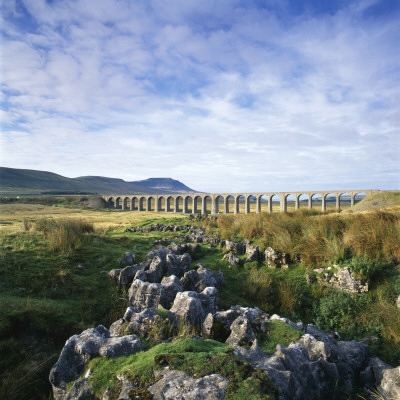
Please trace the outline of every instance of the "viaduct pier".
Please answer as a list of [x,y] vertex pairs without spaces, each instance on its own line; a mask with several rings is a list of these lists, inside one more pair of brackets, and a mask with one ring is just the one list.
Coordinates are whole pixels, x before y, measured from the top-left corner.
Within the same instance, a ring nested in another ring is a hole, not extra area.
[[317,198],[320,203],[321,210],[325,212],[327,208],[327,202],[335,201],[335,206],[339,211],[341,202],[350,197],[350,206],[355,204],[357,195],[368,196],[381,191],[376,189],[368,189],[366,190],[342,190],[320,191],[285,192],[264,192],[242,193],[190,193],[168,194],[152,194],[106,195],[102,196],[111,208],[120,208],[124,210],[139,211],[170,212],[195,213],[201,213],[205,214],[211,211],[211,214],[225,213],[250,213],[251,208],[255,209],[255,213],[260,213],[263,209],[268,212],[272,212],[274,203],[279,205],[279,211],[283,212],[287,211],[288,201],[294,203],[295,210],[299,210],[301,202],[307,201],[309,210],[313,207],[313,202]]

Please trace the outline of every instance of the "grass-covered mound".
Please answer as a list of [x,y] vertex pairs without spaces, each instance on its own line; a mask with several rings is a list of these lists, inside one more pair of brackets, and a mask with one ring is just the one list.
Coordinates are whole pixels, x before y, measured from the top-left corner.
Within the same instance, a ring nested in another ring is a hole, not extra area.
[[357,212],[358,211],[362,211],[377,210],[399,206],[400,206],[400,191],[389,191],[373,194],[368,196],[358,203],[352,207],[349,211]]
[[99,399],[108,387],[109,393],[116,394],[120,392],[120,383],[117,378],[117,374],[122,374],[138,388],[142,398],[146,398],[143,389],[154,383],[154,370],[167,367],[171,370],[179,370],[187,373],[196,379],[211,374],[219,374],[228,379],[230,383],[226,391],[227,395],[226,399],[247,399],[251,400],[262,399],[274,399],[277,391],[267,378],[264,372],[255,370],[236,356],[230,346],[213,340],[203,340],[188,338],[174,340],[170,343],[162,343],[145,352],[141,352],[125,357],[121,357],[113,359],[97,358],[91,361],[87,367],[92,371],[88,381]]

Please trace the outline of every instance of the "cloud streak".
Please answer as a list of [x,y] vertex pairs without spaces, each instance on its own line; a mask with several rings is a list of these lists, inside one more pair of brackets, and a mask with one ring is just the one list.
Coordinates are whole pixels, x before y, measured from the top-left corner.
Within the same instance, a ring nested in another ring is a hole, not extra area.
[[3,166],[49,170],[66,176],[99,175],[135,180],[158,176],[170,176],[202,191],[296,190],[359,187],[389,189],[400,188],[399,75],[399,7],[388,1],[331,2],[328,9],[322,9],[319,2],[303,2],[308,6],[300,9],[297,2],[269,2],[262,8],[254,1],[170,1],[126,1],[104,0],[32,1],[10,0],[1,5],[2,130],[0,154]]

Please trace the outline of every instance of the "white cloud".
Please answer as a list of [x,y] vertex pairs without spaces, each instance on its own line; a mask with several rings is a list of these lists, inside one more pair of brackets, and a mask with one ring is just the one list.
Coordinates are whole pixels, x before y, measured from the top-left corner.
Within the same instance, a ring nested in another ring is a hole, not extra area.
[[3,111],[0,117],[3,124],[1,159],[4,166],[50,170],[67,176],[98,175],[118,177],[131,180],[155,176],[170,176],[202,191],[259,190],[282,190],[347,187],[363,185],[383,188],[399,188],[399,166],[397,154],[399,147],[399,90],[398,29],[396,15],[364,19],[362,2],[356,2],[334,13],[290,15],[288,11],[272,2],[268,9],[258,9],[253,2],[187,1],[149,2],[69,0],[48,3],[42,0],[37,2],[23,1],[25,9],[11,2],[3,9],[2,66]]

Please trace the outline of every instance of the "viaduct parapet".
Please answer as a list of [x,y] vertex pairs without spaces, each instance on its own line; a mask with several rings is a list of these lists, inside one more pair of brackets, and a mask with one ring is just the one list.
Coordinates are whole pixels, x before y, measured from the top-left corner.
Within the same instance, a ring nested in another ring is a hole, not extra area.
[[362,194],[366,196],[380,192],[380,190],[372,189],[366,190],[344,190],[322,191],[288,192],[265,192],[243,193],[192,193],[170,194],[160,194],[108,195],[102,196],[111,208],[122,208],[123,210],[142,211],[196,213],[201,213],[206,214],[210,204],[211,214],[226,213],[239,214],[239,203],[244,204],[244,213],[250,213],[250,204],[255,202],[255,212],[260,213],[262,204],[267,205],[267,211],[272,213],[273,207],[273,202],[279,201],[279,210],[283,212],[287,211],[288,198],[294,199],[295,210],[300,209],[300,197],[303,196],[308,202],[308,209],[313,208],[313,198],[318,198],[321,202],[321,210],[326,211],[327,203],[327,199],[336,198],[336,209],[340,209],[340,204],[343,199],[343,195],[350,196],[350,205],[354,206],[357,195]]

